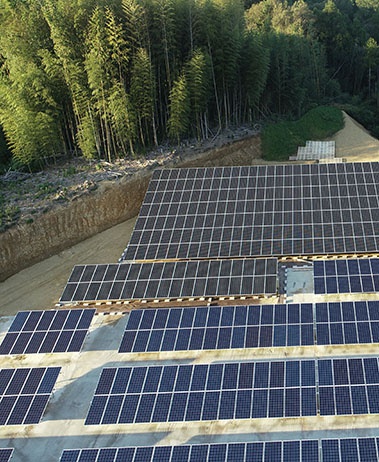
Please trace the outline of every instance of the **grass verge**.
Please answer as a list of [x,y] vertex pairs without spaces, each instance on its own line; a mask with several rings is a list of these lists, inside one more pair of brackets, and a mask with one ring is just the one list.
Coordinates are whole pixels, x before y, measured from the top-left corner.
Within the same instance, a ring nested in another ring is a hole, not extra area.
[[307,140],[322,140],[331,136],[342,128],[344,124],[342,111],[338,108],[325,106],[321,106],[307,112],[302,118],[297,121],[285,121],[267,126],[262,133],[262,152],[264,160],[277,161],[281,161],[288,160],[289,156],[295,155],[298,147],[304,145]]

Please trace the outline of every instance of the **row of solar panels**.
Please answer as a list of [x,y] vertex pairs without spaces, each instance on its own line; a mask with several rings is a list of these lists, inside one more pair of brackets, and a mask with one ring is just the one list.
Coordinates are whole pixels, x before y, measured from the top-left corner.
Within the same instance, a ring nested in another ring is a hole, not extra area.
[[[174,446],[156,446],[109,448],[76,449],[64,450],[59,462],[209,462],[276,462],[280,461],[285,462],[372,462],[379,459],[379,438],[367,437],[365,438],[343,438],[337,439],[273,441],[261,442],[204,444],[198,444]],[[0,462],[9,462],[12,456],[13,448],[1,448],[0,453]]]
[[[59,302],[66,303],[92,301],[195,298],[208,297],[263,295],[274,295],[277,290],[277,258],[269,259],[209,260],[129,264],[80,265],[74,268]],[[379,292],[379,258],[369,259],[320,260],[314,261],[314,285],[316,294],[339,293]]]
[[353,293],[366,293],[379,292],[379,258],[364,258],[366,259],[320,260],[314,262],[314,289],[316,294]]
[[[208,307],[165,308],[155,309],[133,310],[130,314],[119,349],[121,353],[134,352],[175,351],[289,346],[379,343],[379,301],[355,301],[353,302],[340,302],[292,304]],[[80,351],[95,310],[59,310],[32,312],[18,312],[0,347],[0,354],[21,354],[74,351]],[[70,322],[62,323],[62,319],[72,319],[71,313],[80,320],[75,330]],[[60,318],[60,324],[53,322]]]
[[234,443],[200,444],[173,446],[158,446],[114,448],[84,449],[67,450],[63,452],[60,462],[153,462],[286,462],[373,462],[379,460],[379,438],[365,438],[350,438],[291,441],[277,441]]
[[275,294],[277,289],[277,258],[269,259],[210,260],[148,263],[96,265],[81,265],[74,268],[60,300],[61,303],[68,303],[88,301],[158,299],[169,299],[252,295]]
[[352,359],[296,360],[228,363],[164,366],[141,366],[103,369],[84,425],[97,425],[220,420],[340,415],[379,414],[379,369],[378,358],[350,358]]
[[[206,364],[107,368],[103,369],[85,422],[85,425],[189,421],[308,416],[324,415],[379,414],[379,367],[378,358],[350,358],[342,359],[267,361]],[[15,425],[39,423],[60,371],[60,367],[40,368],[0,369],[0,425]]]
[[[379,343],[379,301],[355,301],[353,302],[342,302],[291,304],[209,307],[165,308],[155,309],[133,310],[130,314],[120,346],[119,353],[134,352],[175,351],[289,346]],[[91,309],[81,310],[24,311],[17,314],[0,347],[0,354],[5,355],[74,351],[80,351],[95,311]],[[77,319],[77,324],[72,324],[73,318]]]
[[379,162],[359,163],[266,166],[189,169],[156,170],[153,175],[128,246],[121,259],[128,261],[175,259],[248,257],[267,256],[331,254],[350,254],[379,251]]
[[137,310],[131,312],[120,347],[119,352],[143,352],[242,348],[295,346],[370,343],[379,343],[379,301],[337,302],[309,304],[287,304],[184,308]]
[[[335,439],[255,442],[239,443],[198,444],[175,446],[156,446],[88,449],[72,449],[63,451],[60,462],[242,462],[246,461],[259,462],[348,462],[372,462],[379,459],[378,449],[379,445],[378,438],[347,438]],[[12,455],[13,449],[0,449],[0,462],[9,462]]]

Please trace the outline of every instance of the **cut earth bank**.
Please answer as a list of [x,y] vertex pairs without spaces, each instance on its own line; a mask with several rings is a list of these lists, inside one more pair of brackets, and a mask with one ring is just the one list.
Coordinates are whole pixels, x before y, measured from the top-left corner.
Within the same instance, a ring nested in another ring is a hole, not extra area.
[[[0,235],[0,282],[0,316],[9,315],[23,309],[51,309],[59,299],[73,266],[77,264],[108,263],[117,262],[127,244],[148,185],[153,169],[147,167],[130,177],[114,181],[103,181],[95,191],[64,206],[60,206],[40,216],[32,223],[14,226]],[[172,167],[189,167],[247,165],[261,162],[260,136],[252,136],[217,148],[194,154],[190,150],[185,154],[159,166],[167,168]]]
[[[126,246],[134,226],[135,220],[145,193],[152,170],[138,172],[139,173],[130,179],[104,183],[96,191],[85,197],[43,215],[32,224],[12,228],[0,236],[0,281],[9,278],[0,284],[0,315],[11,315],[20,310],[29,309],[51,309],[58,300],[74,265],[79,264],[111,263],[117,261]],[[176,159],[175,163],[168,164],[163,166],[188,167],[262,164],[259,136],[254,136],[216,149]],[[336,156],[345,158],[349,161],[379,161],[379,141],[369,135],[366,130],[345,114],[345,127],[332,138],[336,141]]]

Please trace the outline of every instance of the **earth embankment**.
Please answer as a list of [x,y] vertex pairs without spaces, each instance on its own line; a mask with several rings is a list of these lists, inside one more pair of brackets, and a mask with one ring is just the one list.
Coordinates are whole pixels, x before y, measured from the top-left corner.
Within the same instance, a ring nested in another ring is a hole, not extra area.
[[[112,182],[108,181],[101,182],[98,189],[85,196],[70,202],[65,206],[60,205],[44,214],[39,215],[32,223],[26,223],[12,227],[0,235],[0,281],[3,281],[12,275],[33,264],[45,259],[109,228],[130,219],[138,214],[153,170],[151,168],[142,170],[131,177]],[[250,165],[261,157],[260,136],[254,136],[204,152],[193,152],[189,151],[168,164],[164,164],[165,167],[175,166],[186,167],[240,165]],[[129,237],[125,235],[124,248]],[[114,245],[110,241],[109,246]]]

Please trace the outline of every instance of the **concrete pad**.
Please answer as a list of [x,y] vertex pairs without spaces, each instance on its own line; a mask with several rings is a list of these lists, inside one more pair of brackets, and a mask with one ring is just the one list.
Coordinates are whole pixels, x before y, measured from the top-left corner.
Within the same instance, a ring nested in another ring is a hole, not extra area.
[[301,303],[309,301],[309,294],[314,294],[313,266],[297,266],[286,268],[286,289],[287,303]]

